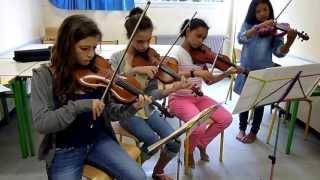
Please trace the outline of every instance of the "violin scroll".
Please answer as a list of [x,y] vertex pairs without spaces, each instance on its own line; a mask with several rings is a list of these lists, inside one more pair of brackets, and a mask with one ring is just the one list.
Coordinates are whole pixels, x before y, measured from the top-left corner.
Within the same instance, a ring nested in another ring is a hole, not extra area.
[[[289,30],[290,29],[290,25],[287,23],[279,23],[275,22],[274,25],[274,26],[258,28],[257,32],[258,32],[260,36],[264,37],[265,36],[271,36],[269,35],[276,36],[282,36],[286,34]],[[294,30],[297,32],[298,38],[301,38],[301,41],[305,41],[310,39],[310,38],[307,33],[306,33],[303,31]],[[277,30],[281,31],[280,34]]]

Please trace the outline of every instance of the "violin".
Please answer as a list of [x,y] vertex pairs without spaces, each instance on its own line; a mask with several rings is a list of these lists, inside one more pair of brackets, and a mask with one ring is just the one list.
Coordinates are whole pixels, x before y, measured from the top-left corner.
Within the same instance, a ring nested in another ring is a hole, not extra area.
[[[111,65],[107,60],[100,56],[96,55],[94,62],[97,70],[93,71],[84,67],[77,69],[74,73],[75,78],[78,80],[79,85],[83,86],[83,89],[91,88],[96,89],[101,88],[105,88],[109,84],[111,76],[112,76],[113,72]],[[117,75],[115,78],[114,82],[111,86],[111,91],[113,96],[118,100],[123,103],[128,104],[133,103],[137,99],[139,95],[144,95],[139,81],[132,77],[121,76]],[[172,115],[168,112],[166,108],[162,107],[157,101],[152,100],[151,104],[157,107],[164,115],[168,117],[172,117]]]
[[153,48],[149,47],[145,52],[136,52],[133,60],[131,65],[133,66],[131,67],[144,66],[156,66],[160,61],[160,56]]
[[[137,53],[132,62],[132,67],[143,66],[158,66],[158,73],[154,76],[162,82],[162,83],[167,84],[173,83],[175,81],[180,81],[181,77],[178,73],[179,69],[178,68],[178,63],[174,58],[168,57],[165,58],[162,64],[158,64],[160,63],[160,58],[162,58],[153,48],[149,48],[145,53]],[[203,96],[203,94],[200,89],[199,87],[193,87],[191,88],[194,94],[198,96]]]
[[222,71],[226,71],[227,69],[231,67],[235,67],[241,73],[248,75],[249,72],[248,71],[238,67],[237,65],[233,64],[228,56],[224,55],[219,53],[217,58],[216,61],[217,62],[214,62],[217,55],[207,46],[203,44],[199,48],[195,48],[191,49],[190,53],[194,63],[200,65],[208,63],[209,64],[214,64],[214,68],[215,67]]
[[[167,84],[180,80],[180,76],[177,74],[178,70],[178,63],[175,59],[168,57],[164,60],[164,63],[160,65],[160,67],[155,77],[159,79],[162,83]],[[161,56],[152,48],[148,48],[147,52],[141,53],[136,53],[135,57],[132,62],[132,67],[143,66],[155,66],[159,65]]]
[[[263,37],[268,36],[282,36],[286,34],[289,30],[290,29],[290,25],[287,23],[279,23],[275,22],[273,26],[269,27],[266,27],[258,28],[257,33],[258,31],[259,35]],[[307,40],[311,39],[310,38],[306,32],[302,31],[295,30],[297,33],[298,38],[301,38],[301,41]]]

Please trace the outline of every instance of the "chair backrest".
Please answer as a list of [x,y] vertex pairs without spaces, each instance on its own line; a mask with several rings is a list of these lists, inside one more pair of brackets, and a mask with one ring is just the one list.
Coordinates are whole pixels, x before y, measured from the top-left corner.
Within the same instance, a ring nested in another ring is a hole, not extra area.
[[101,44],[119,44],[119,41],[117,40],[103,40],[102,39]]
[[45,30],[45,35],[43,39],[43,43],[46,44],[50,43],[54,43],[54,42],[56,39],[58,31],[58,28],[56,27],[46,27]]
[[99,45],[99,48],[101,52],[102,50],[102,45],[118,45],[119,43],[119,41],[117,40],[102,40]]
[[150,39],[150,44],[157,44],[157,36],[152,36],[151,41]]
[[235,55],[237,62],[240,61],[241,51],[241,49],[239,49],[235,48]]
[[139,144],[139,140],[133,135],[126,130],[120,126],[119,122],[112,122],[111,125],[112,123],[112,127],[115,133],[115,134],[120,136],[120,141],[122,144],[122,137],[127,137],[133,140],[135,140],[133,141],[137,144]]

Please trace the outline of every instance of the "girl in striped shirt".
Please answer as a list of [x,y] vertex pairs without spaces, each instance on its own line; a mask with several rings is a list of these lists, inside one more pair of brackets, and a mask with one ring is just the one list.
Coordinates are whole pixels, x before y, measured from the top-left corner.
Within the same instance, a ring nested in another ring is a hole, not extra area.
[[[221,80],[236,72],[236,69],[232,68],[218,75],[214,75],[208,71],[203,69],[203,67],[195,65],[190,54],[191,49],[200,47],[207,36],[209,27],[202,19],[194,18],[190,22],[189,26],[182,34],[184,40],[181,46],[175,47],[171,53],[170,56],[177,59],[179,66],[179,74],[180,74],[186,77],[190,77],[190,80],[200,88],[203,80],[208,84],[212,84]],[[197,147],[200,151],[201,160],[206,161],[210,161],[206,151],[207,145],[220,133],[229,126],[232,120],[232,115],[227,110],[220,106],[211,116],[212,122],[208,127],[206,123],[200,125],[194,129],[190,136],[189,151],[189,165],[192,169],[195,167],[193,155],[193,151]],[[207,96],[195,96],[190,89],[183,89],[177,91],[169,96],[169,105],[170,111],[180,119],[186,122],[206,108],[217,103],[215,100]],[[181,28],[181,32],[184,26],[190,21],[187,18],[184,22]]]

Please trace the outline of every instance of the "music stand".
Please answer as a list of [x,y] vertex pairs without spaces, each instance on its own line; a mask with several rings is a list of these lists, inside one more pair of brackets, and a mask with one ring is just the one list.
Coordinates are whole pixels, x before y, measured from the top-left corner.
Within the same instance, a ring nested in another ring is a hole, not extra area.
[[163,145],[167,143],[173,139],[175,139],[185,133],[190,134],[192,131],[198,124],[206,122],[209,118],[212,113],[220,107],[223,102],[211,106],[205,109],[199,113],[190,120],[177,129],[172,133],[168,136],[151,145],[147,148],[149,152],[152,152],[157,150]]
[[[279,67],[263,69],[264,70],[251,71],[248,76],[241,94],[233,113],[234,114],[249,110],[258,106],[270,104],[275,103],[279,104],[280,102],[287,101],[297,100],[299,101],[308,99],[319,82],[320,80],[320,74],[318,70],[320,68],[320,64],[311,64],[309,65],[300,66],[284,67]],[[274,167],[276,160],[276,153],[278,140],[279,130],[279,120],[278,122],[275,143],[273,154],[268,156],[272,163],[270,176],[270,180],[272,180],[273,176]],[[275,107],[280,108],[277,104]]]

